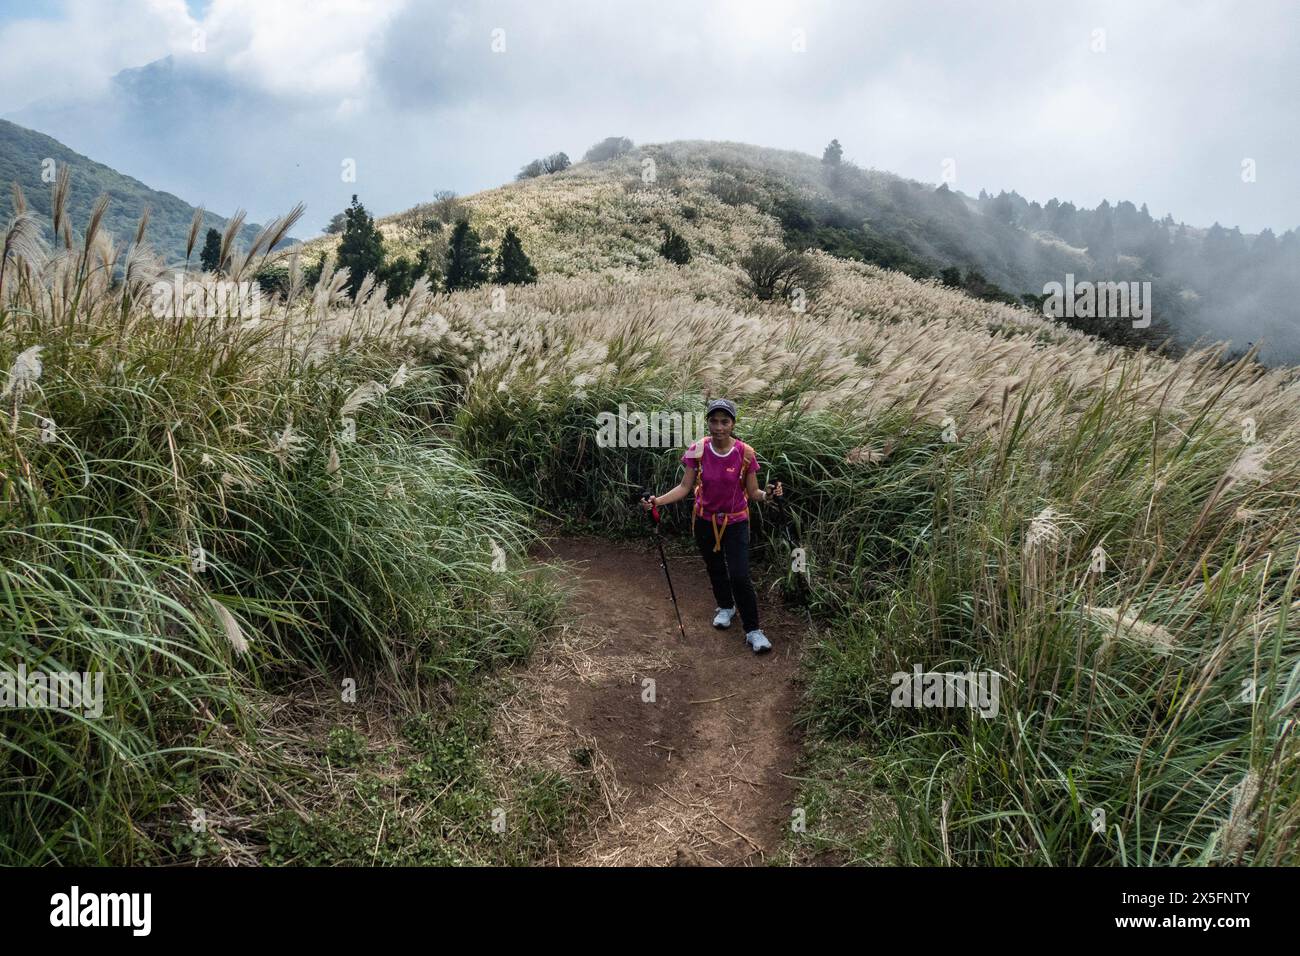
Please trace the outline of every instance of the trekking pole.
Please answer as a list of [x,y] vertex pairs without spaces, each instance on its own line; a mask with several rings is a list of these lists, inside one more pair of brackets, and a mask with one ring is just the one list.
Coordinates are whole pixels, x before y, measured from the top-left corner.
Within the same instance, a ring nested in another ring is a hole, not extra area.
[[[791,516],[784,488],[782,487],[782,496],[774,498],[778,512],[782,517],[782,529],[785,537],[790,546],[792,551],[800,547],[792,536],[790,529],[792,523]],[[769,482],[768,488],[782,483],[777,481]]]
[[[671,598],[676,614],[682,638],[685,642],[687,639],[679,608],[662,543],[659,524],[659,513],[657,505],[652,505],[650,510],[651,518],[654,528],[654,534],[666,579],[668,583]],[[642,502],[649,499],[653,496],[650,491],[643,491],[641,498]]]

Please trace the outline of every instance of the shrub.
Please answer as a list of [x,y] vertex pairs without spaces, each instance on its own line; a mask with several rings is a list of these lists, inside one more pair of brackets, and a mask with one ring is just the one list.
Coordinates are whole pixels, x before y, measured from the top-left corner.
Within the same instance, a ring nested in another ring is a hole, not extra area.
[[534,160],[525,165],[516,176],[516,180],[521,180],[554,173],[562,171],[570,166],[571,162],[565,153],[559,152],[549,156]]
[[826,286],[830,278],[824,267],[808,254],[786,249],[774,243],[764,242],[755,244],[739,263],[746,275],[741,288],[763,301],[790,296],[799,288],[810,301]]
[[632,150],[635,146],[631,140],[625,137],[613,136],[605,139],[589,148],[583,158],[583,162],[598,162],[616,158]]
[[690,262],[692,255],[689,245],[686,239],[670,227],[665,227],[665,237],[659,249],[660,254],[666,259],[680,266]]

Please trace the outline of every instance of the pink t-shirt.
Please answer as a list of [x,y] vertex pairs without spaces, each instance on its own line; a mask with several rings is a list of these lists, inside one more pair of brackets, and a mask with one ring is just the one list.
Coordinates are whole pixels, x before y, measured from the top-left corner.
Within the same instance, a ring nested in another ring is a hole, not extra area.
[[[709,516],[719,513],[734,513],[746,510],[747,498],[739,478],[742,461],[739,441],[734,440],[730,452],[721,456],[713,449],[711,439],[702,439],[705,446],[701,457],[695,458],[686,453],[681,460],[684,467],[701,468],[702,483],[701,488],[702,508],[704,515]],[[757,474],[760,468],[756,454],[748,470]],[[748,520],[743,516],[731,517],[730,522]]]

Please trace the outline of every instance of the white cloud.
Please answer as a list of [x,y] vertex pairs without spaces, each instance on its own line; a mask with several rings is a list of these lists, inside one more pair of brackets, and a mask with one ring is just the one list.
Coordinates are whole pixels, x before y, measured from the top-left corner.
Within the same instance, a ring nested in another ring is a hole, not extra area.
[[[1285,2],[1260,2],[1243,12],[1225,4],[1154,0],[1140,5],[1111,0],[1068,5],[1022,3],[802,2],[741,0],[702,5],[695,0],[437,0],[215,0],[196,22],[180,0],[123,0],[114,6],[70,1],[56,22],[14,21],[0,27],[0,112],[47,94],[56,61],[58,93],[102,90],[111,73],[172,53],[211,76],[216,122],[238,125],[238,135],[207,139],[213,157],[202,169],[173,168],[188,145],[133,142],[125,131],[79,148],[147,180],[166,169],[169,187],[196,201],[216,192],[266,217],[302,197],[310,206],[307,224],[323,223],[353,188],[337,182],[339,157],[358,157],[362,173],[355,187],[380,212],[410,206],[440,188],[477,189],[500,183],[531,157],[561,149],[573,156],[604,135],[628,135],[639,142],[681,138],[726,138],[816,153],[834,135],[855,161],[933,183],[943,158],[957,159],[958,189],[1015,189],[1030,198],[1058,197],[1086,205],[1126,198],[1201,225],[1214,221],[1281,230],[1300,224],[1300,182],[1289,175],[1300,139],[1293,98],[1300,85],[1299,26]],[[1244,156],[1258,160],[1259,181],[1244,188],[1237,171]],[[190,30],[206,29],[207,53],[190,55]],[[491,52],[491,30],[506,30],[507,53]],[[1106,52],[1089,48],[1097,28],[1106,30]],[[807,52],[791,49],[794,29],[805,31]]]
[[290,99],[314,97],[339,99],[364,96],[370,82],[370,44],[384,33],[393,14],[404,6],[404,0],[275,0],[215,0],[199,25],[208,31],[209,50],[221,58],[226,70],[240,75],[269,94]]
[[191,22],[183,0],[119,0],[113,3],[65,1],[56,17],[11,20],[0,26],[0,112],[8,112],[43,98],[103,91],[114,73],[167,55],[190,40]]

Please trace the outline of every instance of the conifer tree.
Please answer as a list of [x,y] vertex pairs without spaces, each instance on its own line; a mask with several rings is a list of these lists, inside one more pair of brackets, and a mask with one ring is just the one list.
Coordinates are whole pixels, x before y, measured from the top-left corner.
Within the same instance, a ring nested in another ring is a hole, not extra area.
[[367,273],[379,273],[384,261],[383,240],[371,217],[354,193],[350,207],[345,212],[345,223],[338,253],[338,266],[349,268],[348,293],[354,297]]
[[525,253],[513,225],[505,233],[495,263],[493,281],[499,284],[527,284],[537,281],[537,271]]
[[217,270],[220,264],[221,236],[220,232],[214,228],[209,228],[205,237],[205,242],[200,255],[200,260],[203,271],[213,272]]
[[482,248],[481,239],[466,219],[457,221],[450,238],[447,255],[446,286],[447,291],[477,287],[489,279],[488,253]]

